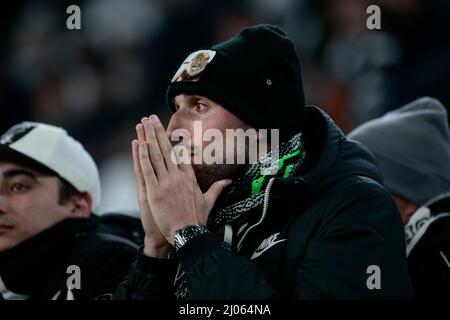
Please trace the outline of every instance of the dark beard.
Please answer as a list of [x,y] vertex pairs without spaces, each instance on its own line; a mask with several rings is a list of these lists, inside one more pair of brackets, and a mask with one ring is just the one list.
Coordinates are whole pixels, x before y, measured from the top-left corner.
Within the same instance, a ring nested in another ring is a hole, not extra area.
[[249,165],[247,164],[209,164],[211,165],[203,164],[198,165],[192,164],[198,184],[202,192],[206,192],[213,183],[219,180],[226,179],[234,179],[245,174],[248,169]]

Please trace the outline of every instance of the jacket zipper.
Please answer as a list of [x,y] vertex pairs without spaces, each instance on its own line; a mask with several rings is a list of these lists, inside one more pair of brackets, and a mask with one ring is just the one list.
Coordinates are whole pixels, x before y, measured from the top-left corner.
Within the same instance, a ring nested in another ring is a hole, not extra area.
[[276,178],[271,178],[268,183],[265,190],[264,197],[263,208],[263,212],[260,220],[255,224],[249,227],[244,234],[240,240],[237,245],[237,249],[238,253],[241,250],[243,242],[246,237],[251,230],[261,224],[265,218],[268,210],[269,200],[270,191],[274,180]]

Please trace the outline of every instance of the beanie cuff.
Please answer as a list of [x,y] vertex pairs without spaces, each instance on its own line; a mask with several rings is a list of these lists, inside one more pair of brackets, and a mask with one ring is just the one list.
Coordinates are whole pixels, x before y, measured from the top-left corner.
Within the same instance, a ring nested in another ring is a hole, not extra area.
[[384,184],[390,192],[414,203],[418,205],[422,205],[432,198],[448,189],[443,186],[441,182],[437,178],[409,166],[404,163],[395,160],[379,154],[375,151],[371,151],[375,154],[383,173]]

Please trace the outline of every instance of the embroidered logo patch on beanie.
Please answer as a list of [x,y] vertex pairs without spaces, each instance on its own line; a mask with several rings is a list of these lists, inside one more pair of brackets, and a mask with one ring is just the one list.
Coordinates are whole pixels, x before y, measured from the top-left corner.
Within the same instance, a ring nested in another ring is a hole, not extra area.
[[171,83],[182,81],[198,81],[202,73],[205,69],[207,65],[211,62],[214,57],[216,52],[212,50],[200,50],[190,54],[183,62],[173,78],[172,77]]

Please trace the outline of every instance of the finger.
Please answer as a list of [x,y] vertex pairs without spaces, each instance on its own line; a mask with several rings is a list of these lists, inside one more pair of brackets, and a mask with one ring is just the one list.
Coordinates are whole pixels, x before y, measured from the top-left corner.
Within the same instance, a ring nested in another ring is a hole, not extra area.
[[132,148],[133,162],[136,180],[139,197],[143,192],[145,195],[146,191],[145,182],[142,171],[139,159],[139,141],[137,140],[133,140],[132,143]]
[[153,123],[157,140],[162,154],[166,165],[166,167],[169,172],[172,170],[178,169],[177,162],[174,162],[171,155],[173,148],[171,143],[168,138],[165,130],[162,124],[159,119],[156,115],[152,115],[150,120]]
[[[179,164],[179,168],[182,172],[187,174],[188,176],[195,177],[195,173],[193,169],[190,156],[186,158],[188,159],[180,159],[178,156],[177,160]],[[189,152],[190,152],[191,151],[186,151]],[[187,153],[189,154],[191,153]]]
[[177,145],[173,147],[171,154],[171,161],[178,165],[179,169],[183,171],[183,169],[186,164],[190,164],[191,158],[190,160],[190,155],[189,151],[187,147],[182,145]]
[[137,137],[140,142],[144,142],[146,140],[145,138],[145,134],[143,125],[140,123],[136,125],[136,127]]
[[193,152],[192,151],[189,134],[188,130],[182,131],[181,130],[177,132],[177,135],[172,135],[172,138],[178,137],[178,142],[172,148],[172,155],[173,153],[172,160],[176,162],[180,170],[187,172],[193,167],[191,165],[193,160],[191,156]]
[[161,152],[160,147],[157,140],[154,126],[151,121],[146,121],[144,124],[144,128],[146,139],[148,146],[150,160],[155,173],[159,179],[167,175],[167,171],[163,156]]
[[224,179],[226,180],[221,180],[217,181],[211,185],[207,192],[204,195],[206,201],[209,205],[211,207],[213,206],[217,199],[224,189],[232,183],[232,180],[228,179]]
[[142,174],[144,179],[147,192],[151,192],[157,188],[158,182],[157,178],[156,178],[154,170],[150,161],[148,149],[148,144],[144,142],[140,142],[139,145],[139,160],[142,170]]
[[[150,120],[149,119],[148,117],[142,117],[141,119],[141,123],[143,126],[145,122]],[[145,136],[144,127],[142,127],[142,130],[144,137],[145,140]]]

